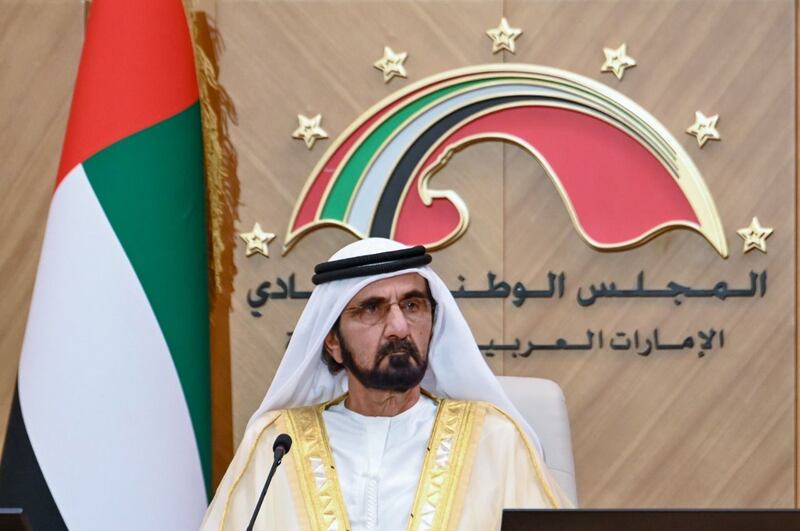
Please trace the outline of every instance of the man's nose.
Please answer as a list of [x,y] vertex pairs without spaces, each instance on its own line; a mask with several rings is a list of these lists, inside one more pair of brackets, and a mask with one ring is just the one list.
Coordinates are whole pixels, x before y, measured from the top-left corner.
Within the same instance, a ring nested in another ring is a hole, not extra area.
[[401,338],[407,337],[410,331],[408,322],[398,304],[391,304],[385,322],[385,328],[384,332],[387,337],[395,336]]

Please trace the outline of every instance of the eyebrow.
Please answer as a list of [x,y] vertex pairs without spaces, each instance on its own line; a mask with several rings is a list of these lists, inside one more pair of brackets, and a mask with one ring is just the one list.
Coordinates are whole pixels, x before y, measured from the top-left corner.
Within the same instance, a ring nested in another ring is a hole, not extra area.
[[[380,304],[388,301],[385,297],[373,296],[365,299],[356,303],[356,306],[362,306],[368,304]],[[419,290],[415,289],[405,293],[399,300],[403,300],[414,297],[427,298],[427,295]]]
[[404,294],[404,295],[401,299],[401,300],[413,297],[426,298],[427,298],[427,295],[419,290],[415,289]]

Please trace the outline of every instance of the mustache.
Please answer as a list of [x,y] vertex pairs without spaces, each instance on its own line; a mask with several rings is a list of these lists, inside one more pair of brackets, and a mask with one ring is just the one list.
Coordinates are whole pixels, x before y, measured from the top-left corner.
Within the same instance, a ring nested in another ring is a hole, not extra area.
[[419,364],[421,361],[419,351],[415,344],[407,338],[397,339],[388,341],[379,348],[376,358],[376,366],[386,357],[394,353],[400,352],[404,352],[409,355]]

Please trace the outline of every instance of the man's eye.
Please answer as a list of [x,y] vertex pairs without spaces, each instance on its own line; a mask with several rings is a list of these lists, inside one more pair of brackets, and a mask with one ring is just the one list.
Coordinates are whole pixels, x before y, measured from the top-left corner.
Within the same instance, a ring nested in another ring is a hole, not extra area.
[[361,312],[365,314],[370,315],[377,313],[378,309],[378,304],[373,302],[369,302],[361,305],[360,308]]
[[404,310],[412,313],[418,311],[420,308],[420,302],[416,299],[410,299],[403,301],[402,306]]

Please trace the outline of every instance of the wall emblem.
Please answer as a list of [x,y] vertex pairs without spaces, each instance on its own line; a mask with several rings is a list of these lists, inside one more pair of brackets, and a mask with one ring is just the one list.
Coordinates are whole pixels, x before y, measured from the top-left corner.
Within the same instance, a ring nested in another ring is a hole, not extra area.
[[480,141],[502,141],[516,144],[531,154],[531,164],[541,164],[557,189],[579,236],[595,249],[609,252],[637,246],[665,231],[676,228],[690,229],[702,235],[721,256],[727,257],[728,251],[721,221],[702,176],[687,153],[659,121],[626,96],[598,82],[565,70],[525,64],[493,64],[458,69],[424,79],[387,97],[358,118],[333,143],[310,174],[291,217],[283,250],[284,255],[306,234],[321,227],[341,227],[358,237],[379,236],[438,249],[454,242],[469,228],[469,210],[455,190],[437,190],[431,180],[456,152]]

